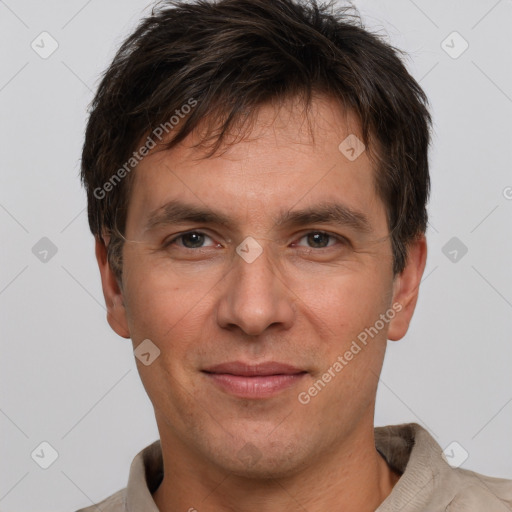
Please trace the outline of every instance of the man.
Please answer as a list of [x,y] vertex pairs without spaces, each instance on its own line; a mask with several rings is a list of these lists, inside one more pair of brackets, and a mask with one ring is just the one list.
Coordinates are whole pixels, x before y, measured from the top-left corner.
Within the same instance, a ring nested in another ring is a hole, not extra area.
[[82,161],[82,177],[87,190],[89,215],[111,328],[132,342],[141,379],[154,407],[160,439],[140,452],[132,462],[128,486],[97,505],[102,511],[290,511],[501,511],[512,507],[512,482],[449,467],[434,439],[417,424],[373,428],[375,397],[387,341],[404,337],[415,308],[426,259],[426,208],[429,192],[428,154],[430,121],[426,97],[391,47],[363,29],[353,11],[290,0],[204,0],[185,2],[162,2],[124,43],[100,84],[88,123]]

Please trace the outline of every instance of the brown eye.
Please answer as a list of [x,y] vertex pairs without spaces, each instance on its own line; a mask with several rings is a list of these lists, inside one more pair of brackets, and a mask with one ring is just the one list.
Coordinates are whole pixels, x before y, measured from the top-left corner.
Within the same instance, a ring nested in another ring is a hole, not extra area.
[[321,248],[328,246],[330,236],[325,233],[321,233],[317,232],[319,233],[312,233],[307,235],[307,240],[309,244],[316,248],[323,247]]
[[[204,245],[206,240],[212,238],[202,232],[193,231],[184,233],[164,243],[164,247],[168,247],[173,245],[177,245],[184,248],[189,249],[197,249],[207,247]],[[181,243],[177,243],[177,241],[181,241]],[[211,247],[214,244],[210,244]]]
[[181,236],[181,239],[184,246],[188,248],[196,248],[201,247],[204,242],[205,235],[201,233],[195,232],[190,232],[192,233],[187,233]]
[[336,241],[341,242],[343,241],[338,237],[328,233],[320,231],[313,231],[303,236],[300,240],[306,239],[308,247],[316,249],[320,249],[328,247],[334,245]]

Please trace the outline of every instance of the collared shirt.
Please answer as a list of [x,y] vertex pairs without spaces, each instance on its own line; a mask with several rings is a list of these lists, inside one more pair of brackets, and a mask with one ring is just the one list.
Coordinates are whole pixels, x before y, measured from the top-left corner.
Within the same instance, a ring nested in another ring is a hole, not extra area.
[[[446,460],[459,456],[452,450],[443,455],[441,448],[426,430],[416,423],[375,428],[375,441],[377,449],[391,467],[402,475],[389,495],[374,512],[512,512],[512,480],[493,478],[467,470],[450,466]],[[152,496],[162,481],[163,475],[163,460],[160,442],[158,439],[136,455],[131,465],[127,487],[117,492],[96,505],[81,509],[76,512],[96,512],[98,508],[104,512],[159,512]]]

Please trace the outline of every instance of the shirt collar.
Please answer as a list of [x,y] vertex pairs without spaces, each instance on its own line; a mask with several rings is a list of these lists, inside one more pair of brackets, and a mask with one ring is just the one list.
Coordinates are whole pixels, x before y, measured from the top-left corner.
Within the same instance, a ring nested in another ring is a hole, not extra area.
[[390,512],[398,510],[405,512],[423,512],[426,505],[431,505],[436,489],[436,484],[447,477],[447,472],[451,472],[451,466],[443,459],[441,447],[425,429],[416,423],[409,424],[395,425],[375,428],[375,440],[377,449],[383,456],[391,467],[403,474],[394,487],[390,494],[377,509],[376,512]]
[[128,512],[159,512],[152,496],[162,481],[163,475],[163,460],[160,440],[157,440],[145,448],[135,456],[131,465],[126,493],[126,506],[125,510]]

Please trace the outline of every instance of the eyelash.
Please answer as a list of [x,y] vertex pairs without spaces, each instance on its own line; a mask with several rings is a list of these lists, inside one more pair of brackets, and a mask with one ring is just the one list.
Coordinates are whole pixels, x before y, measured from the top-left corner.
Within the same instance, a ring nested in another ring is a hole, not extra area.
[[[339,242],[344,245],[348,245],[350,242],[345,238],[339,235],[335,235],[328,232],[323,231],[319,230],[312,230],[303,235],[298,239],[300,240],[312,234],[319,234],[328,236],[331,239],[337,240]],[[167,248],[175,244],[176,241],[182,239],[185,235],[196,234],[203,235],[211,239],[213,238],[201,231],[188,231],[177,236],[166,242],[164,242],[163,247]],[[180,247],[186,250],[193,251],[204,249],[204,247],[193,248],[189,248],[182,246]],[[320,248],[309,247],[305,247],[310,250],[314,250],[327,249],[333,246],[328,246]]]

